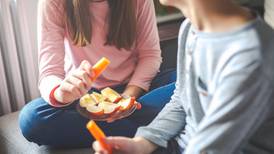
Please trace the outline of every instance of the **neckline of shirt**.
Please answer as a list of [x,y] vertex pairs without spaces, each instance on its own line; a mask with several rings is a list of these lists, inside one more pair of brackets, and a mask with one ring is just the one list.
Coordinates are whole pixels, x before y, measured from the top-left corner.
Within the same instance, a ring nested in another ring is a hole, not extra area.
[[256,18],[238,27],[226,32],[213,32],[211,33],[207,32],[203,32],[197,29],[192,25],[191,26],[190,31],[192,34],[197,36],[198,37],[205,37],[210,38],[219,37],[217,38],[222,37],[224,37],[233,35],[251,28],[262,20],[260,16],[258,15],[256,15]]

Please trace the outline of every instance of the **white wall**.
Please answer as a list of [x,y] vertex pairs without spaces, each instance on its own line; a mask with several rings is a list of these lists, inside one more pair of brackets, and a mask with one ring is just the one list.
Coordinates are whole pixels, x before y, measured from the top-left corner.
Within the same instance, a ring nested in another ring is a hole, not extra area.
[[274,0],[265,0],[265,18],[266,22],[272,26],[274,29]]
[[20,59],[21,67],[23,74],[23,81],[25,85],[24,87],[26,99],[28,101],[35,98],[39,96],[39,93],[37,85],[38,79],[38,64],[37,55],[38,51],[37,46],[37,5],[39,0],[9,0],[11,1],[10,5],[14,24],[17,48]]

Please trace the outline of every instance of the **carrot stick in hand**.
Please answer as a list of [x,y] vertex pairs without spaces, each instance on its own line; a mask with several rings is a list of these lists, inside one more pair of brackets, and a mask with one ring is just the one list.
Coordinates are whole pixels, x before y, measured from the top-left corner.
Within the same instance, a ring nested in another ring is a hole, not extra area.
[[92,120],[88,122],[87,127],[87,128],[92,135],[101,145],[104,149],[108,151],[108,154],[112,154],[112,150],[110,146],[106,143],[104,139],[106,138],[105,134],[104,133],[93,120]]
[[110,61],[106,58],[104,57],[100,59],[92,68],[92,71],[93,69],[95,75],[92,79],[93,81],[97,79],[101,74],[108,66],[110,63]]

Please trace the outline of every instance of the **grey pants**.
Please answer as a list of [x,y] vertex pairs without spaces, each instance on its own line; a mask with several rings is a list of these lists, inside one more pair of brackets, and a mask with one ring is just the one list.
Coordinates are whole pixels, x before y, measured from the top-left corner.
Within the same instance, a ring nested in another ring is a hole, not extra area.
[[181,154],[179,148],[179,146],[176,140],[173,139],[169,141],[168,146],[167,148],[163,148],[161,147],[157,149],[157,150],[152,153],[153,154]]

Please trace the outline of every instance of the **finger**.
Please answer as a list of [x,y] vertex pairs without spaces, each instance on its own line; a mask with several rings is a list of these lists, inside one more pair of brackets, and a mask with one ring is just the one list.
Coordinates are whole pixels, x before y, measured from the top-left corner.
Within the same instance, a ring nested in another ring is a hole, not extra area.
[[120,95],[122,96],[122,98],[126,99],[130,98],[130,96],[125,94]]
[[91,78],[95,75],[94,74],[91,64],[86,60],[82,61],[82,62],[80,66],[80,70],[81,69],[87,72],[90,78]]
[[107,154],[109,153],[105,151],[101,151],[99,152],[95,152],[95,154]]
[[78,88],[66,81],[64,82],[60,85],[60,90],[63,91],[71,93],[75,98],[77,98],[81,97],[81,93]]
[[94,141],[92,145],[92,146],[95,151],[99,151],[102,147],[100,146],[98,141]]
[[87,90],[85,87],[85,86],[84,82],[80,79],[73,75],[71,76],[67,79],[67,83],[68,82],[78,88],[81,94],[82,95],[86,94]]
[[117,120],[121,119],[121,113],[123,112],[119,111],[117,111],[108,119],[107,120],[108,123],[111,123]]
[[97,152],[94,154],[106,154],[108,153],[101,152]]
[[92,146],[93,146],[93,150],[94,149],[96,153],[101,154],[107,154],[107,151],[102,147],[98,141],[95,141]]
[[86,71],[82,70],[79,70],[73,74],[75,76],[80,79],[84,82],[85,86],[85,87],[88,91],[91,86],[93,82],[92,82],[91,78],[90,78],[88,73]]
[[111,123],[115,121],[117,119],[112,118],[110,119],[109,120],[108,118],[107,123]]
[[86,60],[83,60],[80,65],[79,67],[80,69],[84,68],[84,66],[88,63],[90,63]]

